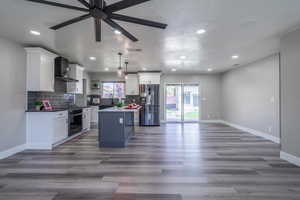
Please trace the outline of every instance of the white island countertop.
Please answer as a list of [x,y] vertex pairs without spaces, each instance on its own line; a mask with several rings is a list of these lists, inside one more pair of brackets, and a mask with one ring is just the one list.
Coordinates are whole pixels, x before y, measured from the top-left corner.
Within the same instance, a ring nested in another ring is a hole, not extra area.
[[126,105],[125,107],[113,107],[100,110],[98,111],[101,112],[138,112],[141,108],[141,106],[137,107],[139,108],[133,109],[126,109]]

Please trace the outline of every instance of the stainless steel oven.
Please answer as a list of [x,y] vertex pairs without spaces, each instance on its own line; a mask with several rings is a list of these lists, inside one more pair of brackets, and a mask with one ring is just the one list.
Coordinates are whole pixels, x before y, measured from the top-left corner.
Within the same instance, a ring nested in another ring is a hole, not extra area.
[[81,109],[73,109],[69,111],[69,137],[81,132],[83,127],[82,120],[83,110]]

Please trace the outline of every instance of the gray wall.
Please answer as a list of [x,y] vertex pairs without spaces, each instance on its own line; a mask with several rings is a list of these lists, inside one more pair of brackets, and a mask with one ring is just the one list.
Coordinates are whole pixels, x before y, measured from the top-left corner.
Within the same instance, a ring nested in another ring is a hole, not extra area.
[[300,125],[299,121],[300,117],[300,56],[300,30],[298,30],[285,35],[281,40],[281,123],[282,151],[300,157]]
[[222,116],[223,120],[242,126],[266,133],[276,137],[280,137],[279,130],[279,55],[277,54],[236,69],[226,72],[222,76]]
[[0,38],[0,63],[1,67],[0,80],[0,91],[1,95],[0,112],[0,152],[20,145],[25,144],[26,140],[25,117],[26,97],[26,55],[25,51],[23,47],[8,41]]
[[205,75],[207,74],[199,75],[193,75],[189,74],[185,75],[169,75],[167,74],[162,76],[161,83],[161,93],[160,97],[161,107],[161,120],[165,120],[165,114],[164,110],[165,100],[164,96],[165,86],[168,83],[198,83],[200,87],[200,120],[219,120],[221,116],[221,104],[220,100],[221,88],[221,78],[219,74],[213,75]]

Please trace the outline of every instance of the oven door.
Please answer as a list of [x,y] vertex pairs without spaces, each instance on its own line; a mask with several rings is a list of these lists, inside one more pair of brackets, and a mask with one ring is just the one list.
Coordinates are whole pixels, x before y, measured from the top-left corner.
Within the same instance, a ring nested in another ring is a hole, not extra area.
[[82,110],[75,110],[77,111],[72,111],[70,112],[69,123],[69,137],[81,132],[83,127],[82,120]]

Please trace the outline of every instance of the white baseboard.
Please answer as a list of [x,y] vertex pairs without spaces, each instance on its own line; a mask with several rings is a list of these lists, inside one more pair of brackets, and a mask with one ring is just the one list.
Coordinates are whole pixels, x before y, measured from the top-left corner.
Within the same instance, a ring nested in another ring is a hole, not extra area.
[[[198,120],[200,121],[197,121],[201,123],[223,123],[223,121],[221,120]],[[160,123],[165,124],[163,123],[168,123],[167,121],[163,120],[161,120]],[[178,122],[168,122],[170,123],[183,123],[179,121]],[[197,122],[196,120],[195,122],[186,122],[189,123],[197,123]]]
[[0,159],[3,159],[13,155],[20,152],[24,151],[26,148],[26,144],[22,144],[24,145],[20,145],[12,148],[5,151],[0,152]]
[[296,156],[290,154],[282,151],[280,151],[280,158],[287,161],[300,167],[300,158]]
[[51,145],[48,143],[31,143],[29,144],[28,142],[27,147],[27,149],[32,150],[52,150],[52,145]]
[[239,129],[252,134],[258,136],[262,137],[275,143],[280,144],[280,138],[276,137],[266,133],[259,131],[249,128],[245,127],[235,124],[225,121],[222,121],[221,119],[221,123],[225,124],[232,127]]
[[222,120],[201,120],[198,122],[203,123],[222,123]]

